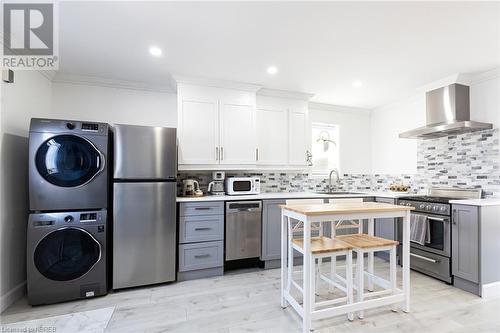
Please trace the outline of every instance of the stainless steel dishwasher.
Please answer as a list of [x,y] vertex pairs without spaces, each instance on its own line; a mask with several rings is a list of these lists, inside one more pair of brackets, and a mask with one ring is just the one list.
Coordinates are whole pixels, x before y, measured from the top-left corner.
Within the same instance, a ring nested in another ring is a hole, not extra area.
[[260,201],[248,201],[226,202],[226,227],[225,238],[226,246],[225,259],[226,261],[259,257],[261,254],[261,220],[262,202]]

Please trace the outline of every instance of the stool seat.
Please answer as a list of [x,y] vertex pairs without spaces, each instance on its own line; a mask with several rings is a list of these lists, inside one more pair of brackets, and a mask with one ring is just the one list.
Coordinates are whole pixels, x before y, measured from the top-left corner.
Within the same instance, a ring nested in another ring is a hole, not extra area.
[[398,241],[391,240],[379,237],[369,235],[365,234],[354,234],[350,235],[344,235],[338,236],[335,238],[349,244],[355,248],[365,249],[382,247],[395,245],[399,245]]
[[[340,240],[322,236],[320,237],[311,237],[311,252],[314,254],[336,252],[345,251],[353,249],[353,245],[347,243]],[[293,239],[293,244],[303,249],[303,239]]]

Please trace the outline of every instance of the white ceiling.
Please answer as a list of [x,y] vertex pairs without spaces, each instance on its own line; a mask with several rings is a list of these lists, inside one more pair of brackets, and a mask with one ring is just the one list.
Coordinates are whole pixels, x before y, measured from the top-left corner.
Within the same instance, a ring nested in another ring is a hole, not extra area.
[[[500,66],[500,3],[446,2],[327,3],[283,2],[182,3],[154,2],[65,2],[60,4],[60,71],[67,73],[143,82],[152,85],[165,85],[173,74],[255,83],[270,88],[315,93],[314,101],[334,104],[372,108],[392,101],[418,87],[458,72],[479,72]],[[163,48],[163,57],[152,58],[147,50],[152,44]],[[266,67],[276,65],[280,71],[274,77],[266,73]],[[364,82],[361,88],[351,87],[355,79]]]

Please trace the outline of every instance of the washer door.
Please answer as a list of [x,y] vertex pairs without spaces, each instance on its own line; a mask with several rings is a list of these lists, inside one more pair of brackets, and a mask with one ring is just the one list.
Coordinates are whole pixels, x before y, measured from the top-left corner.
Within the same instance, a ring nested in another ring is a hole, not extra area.
[[104,157],[91,142],[81,137],[74,135],[58,135],[46,140],[39,148],[35,157],[35,164],[38,171],[45,180],[54,185],[62,187],[74,187],[86,184],[94,178],[104,168]]
[[63,228],[52,232],[47,235],[40,241],[35,250],[34,255],[34,264],[38,271],[44,276],[49,279],[57,281],[67,281],[76,279],[84,275],[91,270],[96,263],[100,260],[101,254],[101,247],[99,243],[91,234],[84,230],[79,228]]

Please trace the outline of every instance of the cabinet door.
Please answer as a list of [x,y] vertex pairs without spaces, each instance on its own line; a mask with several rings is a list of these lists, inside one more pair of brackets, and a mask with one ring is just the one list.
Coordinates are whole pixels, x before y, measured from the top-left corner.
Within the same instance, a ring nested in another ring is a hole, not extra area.
[[257,163],[261,165],[286,165],[288,162],[288,134],[287,109],[259,109],[257,112],[257,130],[258,154]]
[[218,133],[218,103],[216,99],[212,100],[198,100],[191,99],[187,100],[180,100],[179,125],[179,147],[178,151],[179,157],[179,164],[218,164],[218,149],[219,144]]
[[262,236],[262,241],[261,260],[273,260],[281,258],[281,209],[278,205],[286,204],[285,200],[265,200],[263,203]]
[[221,151],[220,164],[256,164],[256,158],[255,122],[255,105],[247,105],[231,104],[222,102],[220,112],[221,120],[220,124],[221,128],[220,135],[221,135],[220,146]]
[[452,210],[452,271],[453,275],[475,283],[479,283],[479,220],[478,207],[461,205],[453,205]]
[[303,110],[289,110],[289,164],[297,166],[306,166],[306,152],[309,148],[309,125],[308,121],[307,112]]

